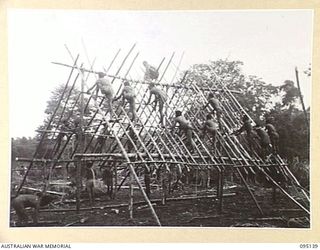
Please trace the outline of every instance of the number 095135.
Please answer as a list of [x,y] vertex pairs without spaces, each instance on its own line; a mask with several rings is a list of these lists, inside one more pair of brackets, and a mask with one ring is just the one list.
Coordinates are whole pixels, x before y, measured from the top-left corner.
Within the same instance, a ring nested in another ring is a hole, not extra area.
[[318,244],[310,244],[304,243],[299,245],[301,249],[314,249],[318,248]]

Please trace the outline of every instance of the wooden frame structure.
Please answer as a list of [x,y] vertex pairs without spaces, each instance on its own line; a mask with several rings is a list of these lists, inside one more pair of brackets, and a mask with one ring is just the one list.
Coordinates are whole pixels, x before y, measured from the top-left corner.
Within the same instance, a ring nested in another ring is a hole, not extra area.
[[[209,66],[210,75],[204,75],[196,79],[190,80],[187,76],[189,72],[178,72],[183,55],[180,59],[177,67],[173,64],[174,52],[166,63],[164,58],[159,65],[160,75],[156,84],[166,91],[168,98],[165,104],[165,127],[159,124],[160,117],[157,111],[153,111],[151,105],[146,105],[145,101],[148,95],[148,82],[133,80],[130,76],[139,53],[134,56],[135,43],[123,58],[118,69],[113,74],[109,73],[115,61],[119,60],[120,50],[118,50],[105,71],[112,84],[119,86],[116,92],[118,96],[122,88],[122,80],[129,81],[136,93],[137,115],[136,121],[132,121],[126,109],[119,104],[114,104],[114,111],[116,118],[121,122],[111,122],[109,111],[104,109],[104,96],[95,100],[94,95],[89,96],[85,102],[85,89],[88,89],[88,79],[99,72],[93,70],[94,65],[85,68],[83,64],[79,64],[79,55],[75,58],[67,47],[72,64],[53,63],[70,69],[64,90],[60,97],[58,105],[49,120],[46,129],[38,131],[41,135],[37,149],[31,159],[19,158],[20,161],[30,162],[17,191],[17,196],[25,184],[26,177],[36,162],[43,162],[50,169],[42,191],[46,192],[50,174],[57,164],[64,163],[68,165],[75,162],[77,170],[77,201],[76,210],[80,212],[81,169],[86,161],[112,162],[117,166],[125,163],[130,172],[130,196],[129,205],[130,217],[133,217],[133,182],[136,182],[158,225],[162,225],[136,174],[136,169],[141,168],[161,172],[162,177],[178,168],[183,169],[197,169],[197,171],[215,171],[218,177],[217,186],[217,196],[219,200],[219,206],[218,210],[222,210],[224,176],[233,172],[242,180],[261,215],[263,211],[249,186],[247,177],[259,173],[265,177],[289,199],[309,215],[309,198],[298,182],[279,155],[273,155],[269,160],[262,159],[256,151],[250,154],[246,140],[244,136],[233,137],[230,132],[241,126],[241,116],[246,113],[234,95],[240,93],[228,89],[215,70]],[[50,137],[54,140],[58,136],[60,123],[66,116],[65,111],[72,91],[80,82],[81,90],[68,118],[72,117],[75,106],[79,103],[81,108],[80,113],[80,126],[83,132],[76,142],[72,142],[72,132],[57,152],[53,152],[51,159],[45,159],[39,152],[40,147],[44,144],[45,138]],[[210,92],[222,103],[222,113],[221,122],[223,130],[217,134],[216,147],[212,143],[211,138],[200,138],[201,129],[206,113],[211,112],[210,107],[203,109],[207,101],[207,97]],[[192,153],[182,137],[175,130],[171,130],[173,113],[177,109],[181,110],[184,115],[192,124],[195,129],[194,134],[195,149]],[[280,176],[288,181],[295,192],[303,193],[304,199],[298,201],[292,194],[292,188],[288,191],[276,179]],[[65,149],[72,143],[74,144],[69,159],[62,159]],[[166,80],[166,73],[170,66],[174,73],[172,80]],[[92,104],[90,119],[84,120],[84,114],[88,112]],[[125,64],[129,66],[126,72],[122,72]],[[255,147],[259,150],[258,142]],[[91,80],[89,85],[94,84]]]

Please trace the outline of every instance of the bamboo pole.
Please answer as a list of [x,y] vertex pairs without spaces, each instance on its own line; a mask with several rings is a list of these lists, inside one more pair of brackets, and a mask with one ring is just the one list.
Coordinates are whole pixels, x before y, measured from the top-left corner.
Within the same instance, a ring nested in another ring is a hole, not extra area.
[[[230,97],[231,95],[231,101],[232,99],[235,103],[242,111],[243,112],[246,114],[247,114],[240,104],[237,101],[234,97],[230,92],[228,92],[228,89],[223,85],[221,81],[219,81],[221,86],[225,88],[226,89],[229,95]],[[282,166],[281,162],[277,161],[281,164],[279,164],[280,169],[279,167],[280,171],[282,171],[286,176],[288,175],[284,172],[283,172],[282,167]],[[308,201],[309,199],[306,193],[304,191],[304,194],[307,199]],[[292,178],[292,176],[290,175],[290,171],[289,174],[293,180],[294,180],[295,183],[295,178]],[[285,172],[285,169],[284,170]]]
[[[116,77],[120,72],[127,59],[133,50],[135,46],[135,44],[134,44],[126,55],[124,59],[122,60],[121,64],[116,73],[115,76]],[[88,142],[87,146],[84,151],[86,152],[91,144],[95,136],[93,135],[89,141],[89,144]],[[90,125],[91,123],[94,119],[98,113],[99,111],[97,110],[89,122]],[[95,130],[95,132],[96,134],[103,122],[101,121],[98,125]],[[109,70],[115,60],[116,56],[117,58],[118,52],[110,64],[110,66],[108,67],[108,71]],[[99,106],[101,106],[104,100],[104,98],[100,101]],[[77,145],[72,155],[73,156],[76,151]],[[113,78],[112,83],[114,82],[115,78]],[[89,102],[91,98],[91,95],[88,101]]]
[[298,68],[296,66],[295,68],[295,72],[296,80],[299,92],[299,96],[303,110],[305,118],[306,126],[308,130],[309,127],[309,123],[306,109],[304,104],[303,97],[301,91],[300,85],[299,78]]
[[176,77],[177,74],[179,70],[179,68],[183,59],[185,52],[183,51],[178,63],[178,65],[172,78],[170,82],[170,86],[171,85]]
[[129,196],[130,194],[129,203],[129,213],[130,219],[133,219],[133,178],[132,174],[129,174],[130,180],[130,187]]
[[[119,79],[119,80],[131,82],[136,83],[144,84],[148,85],[150,83],[147,81],[135,80],[131,80],[126,78],[111,74],[107,74],[108,77],[115,79]],[[155,85],[167,86],[176,88],[189,89],[189,87],[184,85],[178,85],[166,83],[160,83],[156,82]],[[72,66],[70,65],[58,62],[50,62],[53,64],[67,67],[72,68]],[[97,74],[100,72],[98,71],[90,70],[83,68],[80,69],[86,72]],[[240,94],[242,93],[240,91],[230,90],[229,90],[231,93]],[[210,90],[208,89],[210,88],[201,88],[201,90],[206,91]],[[215,91],[221,91],[221,89],[215,89]]]
[[[29,172],[33,165],[33,162],[31,162],[28,167],[27,171],[26,171],[20,184],[18,188],[15,196],[18,196],[23,186]],[[58,104],[55,109],[49,121],[46,129],[50,129],[49,128],[54,117],[57,111],[58,111],[59,105],[60,104],[62,100],[64,95],[64,90],[63,93],[61,95],[59,101],[58,99]],[[38,151],[40,148],[42,144],[46,134],[44,133],[43,133],[37,146],[34,154],[33,157],[34,159],[37,155]],[[75,68],[72,68],[68,78],[65,85],[65,89],[66,89],[73,73],[74,69]],[[76,63],[79,57],[80,56],[77,56],[75,61]]]
[[108,73],[114,62],[118,56],[121,50],[121,48],[119,48],[112,60],[109,65],[107,69],[104,69],[105,73]]
[[[155,211],[153,207],[143,189],[137,175],[136,174],[134,168],[132,164],[130,164],[130,159],[129,159],[126,151],[116,133],[114,133],[114,135],[121,150],[128,163],[129,168],[135,179],[138,185],[141,192],[149,206],[154,217],[158,225],[161,226],[161,224]],[[97,107],[100,113],[104,119],[108,127],[110,127],[109,123],[106,117],[98,105],[97,106]],[[83,80],[83,75],[81,71],[77,66],[77,64],[75,64],[82,78]],[[74,61],[74,59],[70,51],[68,49],[68,52],[72,60]]]
[[[256,205],[260,212],[261,213],[263,213],[260,207],[253,194],[247,185],[247,184],[244,179],[243,177],[242,180],[244,181],[244,182],[247,188],[247,189],[250,193],[250,194],[254,201]],[[220,195],[221,193],[223,188],[222,185],[223,187],[222,181],[222,177],[219,176],[218,186]],[[222,209],[222,199],[220,199],[219,205],[219,211],[221,211],[220,209]],[[243,176],[241,174],[241,173],[238,168],[237,170],[240,174],[242,178]],[[201,96],[204,98],[206,98],[203,95]],[[246,159],[244,158],[243,158],[244,160]]]
[[[127,203],[123,204],[119,204],[109,205],[94,207],[83,207],[79,210],[82,211],[88,211],[105,209],[118,208],[124,207],[122,208],[128,207]],[[210,195],[208,196],[195,196],[187,197],[167,198],[167,201],[173,201],[171,202],[178,201],[182,201],[198,199],[212,199],[217,197],[217,195]],[[74,208],[67,208],[65,209],[41,209],[40,212],[46,213],[57,213],[72,212],[77,210]],[[228,198],[233,197],[237,195],[236,193],[226,193],[228,194],[224,194],[224,198]],[[138,201],[133,203],[133,205],[142,205],[147,203],[144,201]],[[151,199],[150,201],[153,203],[160,203],[162,199]]]
[[166,71],[167,71],[167,70],[169,66],[172,61],[173,58],[175,54],[175,52],[173,52],[169,60],[169,61],[166,66],[162,75],[158,81],[158,83],[160,83],[164,76]]

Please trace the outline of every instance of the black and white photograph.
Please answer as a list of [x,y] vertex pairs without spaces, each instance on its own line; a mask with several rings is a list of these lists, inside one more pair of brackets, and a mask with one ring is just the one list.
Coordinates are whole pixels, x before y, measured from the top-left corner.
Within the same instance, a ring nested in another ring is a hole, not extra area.
[[8,199],[9,227],[116,227],[233,228],[312,229],[312,219],[310,194],[312,166],[310,162],[310,118],[312,82],[313,26],[313,9],[201,10],[127,10],[13,9],[7,11],[8,47],[9,133],[11,142],[10,151]]

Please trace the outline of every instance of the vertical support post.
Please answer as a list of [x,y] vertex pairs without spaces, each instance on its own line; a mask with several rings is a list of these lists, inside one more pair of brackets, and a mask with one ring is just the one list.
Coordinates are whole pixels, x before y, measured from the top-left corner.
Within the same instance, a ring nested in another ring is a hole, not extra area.
[[217,188],[216,193],[217,198],[218,198],[220,191],[220,183],[219,185],[220,181],[220,172],[221,171],[217,170],[217,175],[218,179],[217,177],[216,190]]
[[[217,177],[218,175],[216,186],[217,191],[216,189],[216,195],[217,199],[219,202],[220,205],[220,185],[221,173],[221,169],[220,171],[218,170],[217,169],[218,174]],[[219,209],[219,204],[218,207],[218,212],[220,212]]]
[[299,92],[299,95],[302,106],[304,112],[305,120],[307,128],[309,128],[309,124],[307,116],[307,114],[304,103],[303,98],[301,92],[299,80],[298,71],[297,67],[295,67],[295,72],[297,84]]
[[165,205],[166,203],[166,198],[167,184],[166,171],[168,170],[164,169],[164,173],[160,171],[160,178],[161,188],[162,196],[161,201],[162,205]]
[[115,162],[114,167],[114,187],[113,194],[113,198],[115,198],[117,190],[117,183],[118,185],[117,180],[118,179],[117,172],[117,165]]
[[129,174],[130,180],[130,190],[129,205],[129,209],[130,219],[133,219],[133,180],[134,182],[133,178],[133,174],[131,173]]
[[[85,81],[83,77],[81,79],[81,86],[80,107],[80,121],[79,123],[80,129],[77,129],[78,145],[79,145],[78,150],[78,152],[83,153],[84,149],[84,141],[85,143],[83,129],[84,121],[83,123],[84,109],[84,87]],[[82,186],[82,164],[81,157],[77,157],[76,162],[76,210],[78,214],[80,211],[80,194]]]
[[210,189],[211,175],[210,177],[211,170],[209,167],[207,170],[207,176],[206,185],[206,189],[207,191],[209,187]]
[[196,197],[198,193],[198,185],[199,177],[198,179],[199,171],[197,167],[196,170],[196,180],[195,187]]
[[81,157],[77,156],[76,157],[75,165],[76,167],[76,211],[79,215],[80,209],[80,201],[81,183]]
[[218,210],[220,214],[222,212],[223,202],[223,182],[224,174],[224,170],[222,169],[220,173],[219,184],[219,203]]

